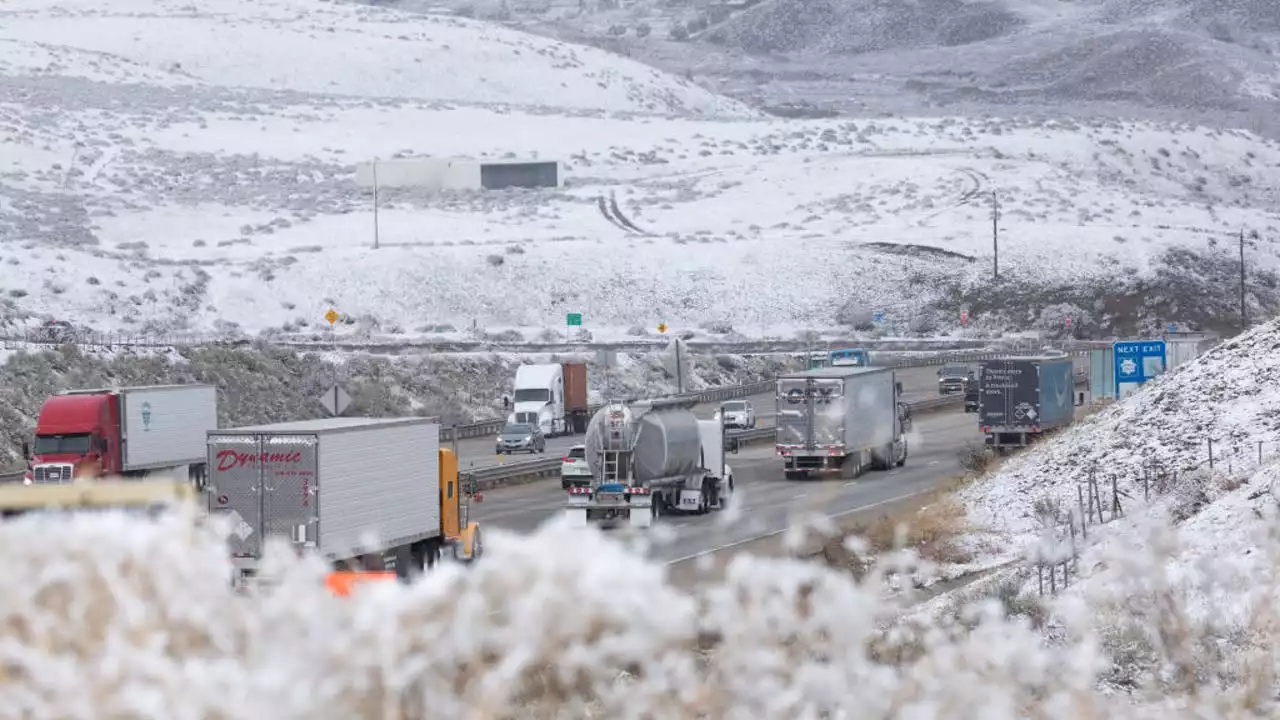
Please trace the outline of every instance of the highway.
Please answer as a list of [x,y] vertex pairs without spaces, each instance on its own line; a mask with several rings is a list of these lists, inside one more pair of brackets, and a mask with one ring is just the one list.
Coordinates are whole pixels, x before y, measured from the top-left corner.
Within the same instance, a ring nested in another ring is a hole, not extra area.
[[[918,416],[909,439],[910,455],[905,466],[886,472],[871,471],[854,480],[838,479],[789,481],[782,478],[781,464],[769,444],[746,446],[739,454],[729,456],[737,490],[732,510],[701,516],[666,516],[657,522],[675,530],[668,543],[652,548],[651,556],[667,562],[677,562],[783,531],[798,514],[812,512],[827,516],[838,515],[923,491],[960,472],[959,451],[967,441],[981,441],[974,415],[955,409]],[[553,480],[485,491],[482,502],[471,505],[471,516],[484,525],[522,533],[529,532],[564,508],[567,499],[558,482]]]
[[[774,456],[771,443],[744,446],[740,453],[728,455],[737,490],[731,510],[700,516],[665,516],[658,524],[674,531],[666,543],[651,548],[650,556],[672,564],[724,550],[785,531],[799,514],[814,513],[830,517],[875,508],[928,490],[961,473],[960,450],[969,442],[981,442],[976,416],[956,407],[917,416],[909,440],[910,453],[906,466],[886,472],[871,471],[854,480],[836,479],[788,481],[782,477],[781,461]],[[471,517],[487,526],[526,534],[563,510],[567,498],[554,477],[542,481],[485,491],[482,502],[471,505]],[[927,387],[936,380],[936,367],[901,371],[909,401],[932,396]],[[774,415],[771,395],[750,398],[762,417],[762,424],[772,425]]]
[[[910,403],[937,397],[937,366],[906,368],[897,370],[899,380],[903,383],[904,399]],[[500,463],[494,449],[494,436],[460,440],[457,444],[460,470],[490,467]],[[512,463],[545,457],[563,456],[573,445],[582,443],[582,435],[547,439],[546,455],[540,456],[523,453],[503,458],[503,463]],[[771,426],[776,413],[774,393],[763,393],[744,398],[752,403],[759,419],[759,426]],[[695,413],[702,418],[710,418],[718,408],[718,403],[709,403],[696,406]]]

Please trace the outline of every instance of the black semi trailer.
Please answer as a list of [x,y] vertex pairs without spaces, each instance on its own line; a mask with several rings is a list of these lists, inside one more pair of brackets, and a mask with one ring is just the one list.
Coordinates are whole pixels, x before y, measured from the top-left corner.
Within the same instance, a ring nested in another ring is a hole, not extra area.
[[1002,451],[1011,447],[1024,447],[1043,432],[1071,423],[1074,413],[1073,363],[1069,357],[1015,357],[984,361],[979,369],[978,388],[978,415],[980,431],[985,434],[986,445]]

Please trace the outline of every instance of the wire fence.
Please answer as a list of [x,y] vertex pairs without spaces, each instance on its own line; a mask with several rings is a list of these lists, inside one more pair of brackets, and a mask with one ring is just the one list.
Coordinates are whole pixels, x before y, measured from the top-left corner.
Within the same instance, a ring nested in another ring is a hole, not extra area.
[[1044,527],[1039,543],[1031,554],[1030,561],[1036,572],[1040,595],[1055,594],[1069,586],[1077,568],[1081,550],[1088,541],[1090,532],[1125,515],[1125,506],[1141,496],[1143,504],[1150,504],[1152,499],[1182,492],[1181,502],[1172,508],[1171,517],[1176,522],[1186,519],[1213,501],[1211,484],[1218,483],[1221,490],[1230,490],[1242,483],[1245,475],[1255,472],[1280,457],[1280,440],[1272,438],[1242,437],[1204,438],[1192,456],[1177,460],[1148,460],[1137,466],[1110,470],[1094,465],[1077,485],[1074,503],[1064,503],[1061,499],[1045,497],[1032,501],[1033,513]]

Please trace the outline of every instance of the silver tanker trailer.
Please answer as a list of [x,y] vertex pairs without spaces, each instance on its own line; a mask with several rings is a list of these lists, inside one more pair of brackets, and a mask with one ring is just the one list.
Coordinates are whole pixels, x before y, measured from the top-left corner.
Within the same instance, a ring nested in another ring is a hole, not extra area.
[[726,507],[734,491],[732,471],[726,463],[724,429],[718,420],[699,420],[692,411],[697,402],[689,399],[669,399],[631,403],[610,403],[598,410],[589,423],[584,440],[587,463],[592,475],[588,486],[569,488],[566,512],[574,525],[584,526],[593,521],[608,526],[626,523],[633,527],[650,527],[654,518],[670,512],[687,512],[699,514]]

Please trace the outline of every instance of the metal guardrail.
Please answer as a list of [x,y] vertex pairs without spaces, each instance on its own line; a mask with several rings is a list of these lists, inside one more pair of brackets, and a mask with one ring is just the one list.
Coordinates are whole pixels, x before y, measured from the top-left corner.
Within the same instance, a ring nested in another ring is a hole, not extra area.
[[[773,389],[775,380],[770,379],[742,385],[726,386],[672,397],[685,397],[696,400],[700,403],[719,402],[768,392]],[[936,357],[902,360],[891,366],[897,369],[937,366],[953,363],[964,363],[1009,357],[1010,353],[947,351]],[[489,436],[498,433],[505,423],[505,419],[496,418],[471,424],[442,428],[440,438],[443,442],[453,440],[455,436],[460,439]],[[1070,357],[1088,357],[1089,350],[1075,350],[1066,354]],[[594,414],[601,405],[591,405],[588,409],[588,414]]]
[[[684,397],[695,400],[699,403],[715,402],[754,395],[770,391],[774,386],[774,380],[765,380],[747,384],[714,388],[703,391],[670,397]],[[441,441],[452,441],[456,437],[460,439],[489,436],[497,434],[506,423],[505,417],[468,424],[441,428],[440,437]],[[588,405],[588,413],[592,415],[602,406],[598,404]]]

